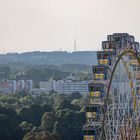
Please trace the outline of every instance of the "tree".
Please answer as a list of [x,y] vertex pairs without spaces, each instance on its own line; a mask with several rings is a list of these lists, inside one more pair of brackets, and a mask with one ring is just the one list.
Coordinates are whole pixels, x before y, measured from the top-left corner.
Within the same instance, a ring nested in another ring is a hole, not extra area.
[[42,116],[44,112],[43,107],[39,106],[41,105],[35,104],[33,104],[28,107],[30,108],[22,108],[19,112],[19,116],[21,121],[27,121],[37,126],[39,126],[41,121]]
[[70,102],[69,100],[65,100],[61,101],[58,105],[56,109],[57,110],[68,109],[66,108],[70,109],[74,109],[74,107]]
[[57,120],[54,127],[54,132],[59,134],[61,139],[62,140],[69,140],[73,139],[80,140],[82,139],[81,131],[82,127],[85,123],[86,121],[85,114],[81,112],[77,112],[70,110],[66,112],[65,115]]
[[0,114],[0,140],[21,140],[21,139],[23,135],[21,134],[23,134],[21,130],[18,126],[17,124],[13,119],[6,115],[2,114]]
[[4,67],[0,67],[0,78],[6,80],[10,78],[10,76],[11,72],[10,67],[6,66],[2,66]]
[[27,105],[31,105],[33,102],[33,98],[29,95],[26,96],[21,98],[20,99],[20,103],[26,106]]
[[33,124],[31,123],[26,122],[28,121],[24,121],[20,123],[20,126],[24,131],[26,133],[32,130],[33,128]]
[[56,79],[56,80],[65,78],[71,73],[67,72],[64,72],[56,69],[46,68],[40,68],[42,69],[38,68],[31,68],[33,69],[29,69],[24,73],[26,74],[22,74],[18,76],[17,75],[17,79],[25,79],[23,80],[31,79],[36,82],[39,81],[45,81],[51,79]]
[[53,110],[52,106],[48,104],[45,104],[42,106],[44,110],[44,112],[49,112],[53,111]]
[[83,105],[82,99],[73,99],[71,103],[72,104],[76,107],[77,107],[77,108],[79,111],[82,107],[83,109],[84,103]]
[[32,132],[28,133],[24,136],[23,140],[60,140],[59,137],[59,135],[54,133],[51,133],[47,131],[41,131],[39,132]]
[[74,92],[69,96],[73,99],[78,99],[82,98],[82,95],[78,92]]
[[74,93],[70,95],[54,93],[53,94],[53,90],[51,93],[38,96],[39,97],[32,97],[23,93],[24,96],[22,96],[22,92],[19,96],[18,94],[12,95],[0,95],[0,114],[0,128],[0,140],[21,140],[25,134],[24,139],[25,140],[59,140],[60,136],[62,138],[60,140],[69,140],[73,139],[80,140],[81,138],[81,129],[84,124],[85,124],[86,118],[85,120],[85,115],[83,112],[79,112],[79,110],[81,110],[83,104],[87,97],[85,97],[85,99],[80,97],[79,93]]
[[0,107],[0,113],[3,114],[4,114],[14,119],[17,119],[16,111],[10,108]]
[[42,116],[44,113],[43,107],[37,104],[31,104],[33,105],[29,106],[30,115],[34,118],[33,119],[35,125],[39,125],[41,121]]
[[51,113],[45,112],[41,120],[41,124],[40,128],[43,130],[46,130],[50,132],[53,132],[55,121],[56,120],[55,117],[54,113]]

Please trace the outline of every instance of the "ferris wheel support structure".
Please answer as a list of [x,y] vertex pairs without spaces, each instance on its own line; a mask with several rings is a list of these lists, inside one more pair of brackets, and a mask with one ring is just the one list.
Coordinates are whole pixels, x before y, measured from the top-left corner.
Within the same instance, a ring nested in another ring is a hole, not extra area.
[[132,140],[136,140],[140,139],[140,131],[139,127],[140,113],[140,59],[138,55],[139,51],[139,43],[135,41],[134,37],[126,33],[115,33],[112,35],[108,35],[107,40],[102,43],[102,47],[103,51],[98,51],[97,53],[98,65],[92,66],[93,72],[93,82],[89,83],[89,91],[90,93],[89,98],[90,98],[89,102],[85,107],[87,122],[83,129],[83,139],[86,140],[128,140],[128,139]]

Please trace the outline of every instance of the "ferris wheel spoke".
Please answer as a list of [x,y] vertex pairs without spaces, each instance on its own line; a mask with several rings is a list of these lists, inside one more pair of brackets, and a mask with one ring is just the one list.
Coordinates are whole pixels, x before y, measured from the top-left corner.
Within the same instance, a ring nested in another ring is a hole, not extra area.
[[107,41],[103,41],[102,44],[103,51],[98,51],[97,54],[98,61],[98,65],[92,67],[93,71],[93,82],[89,83],[89,87],[90,97],[89,103],[85,107],[86,114],[87,120],[87,124],[83,128],[84,140],[136,140],[140,139],[140,60],[138,55],[139,47],[139,43],[134,41],[134,37],[125,33],[115,33],[107,36]]

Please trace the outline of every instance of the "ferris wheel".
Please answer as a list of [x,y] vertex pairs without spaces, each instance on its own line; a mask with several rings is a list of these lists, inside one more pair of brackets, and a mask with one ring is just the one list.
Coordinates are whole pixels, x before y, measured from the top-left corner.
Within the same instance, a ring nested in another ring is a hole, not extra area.
[[83,139],[86,140],[140,140],[140,70],[139,47],[139,43],[135,41],[134,37],[126,33],[115,33],[112,35],[107,35],[107,41],[102,41],[102,51],[97,52],[98,65],[92,67],[93,71],[93,81],[89,83],[89,103],[85,107],[87,122],[83,129]]

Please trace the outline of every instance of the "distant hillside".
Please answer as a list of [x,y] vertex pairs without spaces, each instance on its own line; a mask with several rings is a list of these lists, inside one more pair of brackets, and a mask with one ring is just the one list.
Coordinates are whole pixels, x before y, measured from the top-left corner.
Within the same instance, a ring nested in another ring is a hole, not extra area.
[[92,65],[96,64],[97,60],[96,53],[95,51],[83,51],[68,53],[70,52],[58,52],[54,51],[56,52],[28,52],[19,54],[17,53],[10,53],[3,55],[2,53],[0,56],[0,64],[11,64],[11,63],[15,64],[15,63],[20,64],[24,64],[41,65],[58,65],[56,66],[67,64],[79,64],[88,65]]
[[91,72],[92,67],[90,65],[78,64],[62,64],[64,65],[60,65],[60,66],[56,68],[59,70],[66,72]]

